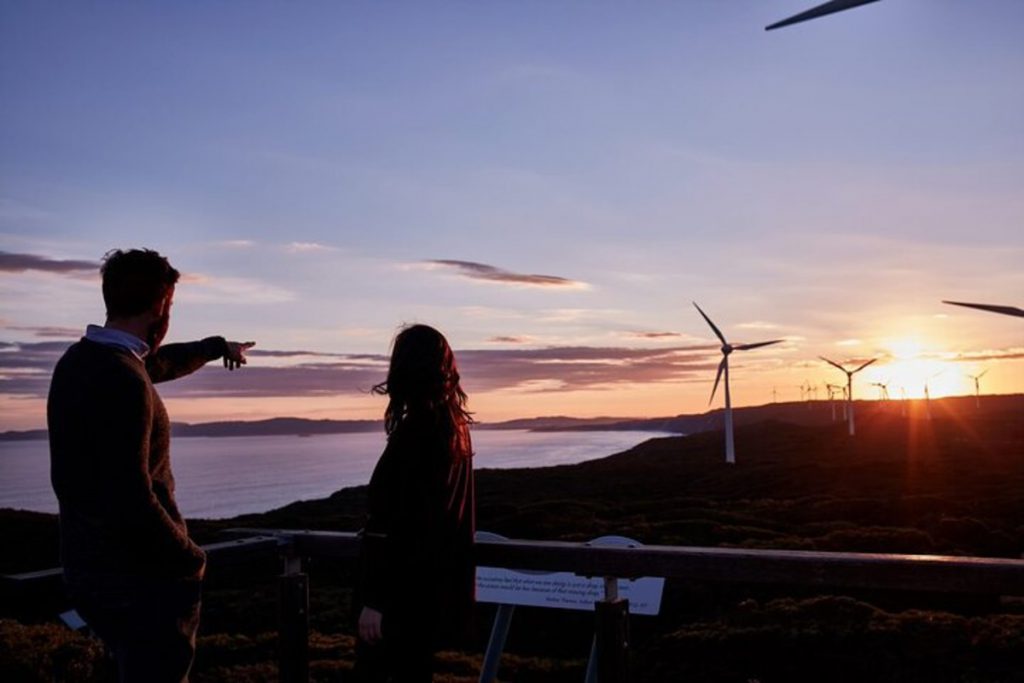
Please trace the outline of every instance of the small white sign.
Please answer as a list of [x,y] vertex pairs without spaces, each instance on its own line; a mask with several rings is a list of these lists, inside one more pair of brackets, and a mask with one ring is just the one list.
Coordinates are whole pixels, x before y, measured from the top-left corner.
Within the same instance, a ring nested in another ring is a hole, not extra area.
[[[594,611],[594,603],[604,599],[604,578],[586,578],[567,572],[543,572],[487,567],[477,567],[477,601],[500,604]],[[631,614],[655,615],[659,612],[664,583],[664,578],[645,577],[631,580],[618,579],[619,597],[629,600],[629,610]],[[609,536],[593,540],[589,544],[622,547],[639,546],[639,542],[619,536]],[[479,533],[477,538],[491,540],[506,540],[498,535]]]

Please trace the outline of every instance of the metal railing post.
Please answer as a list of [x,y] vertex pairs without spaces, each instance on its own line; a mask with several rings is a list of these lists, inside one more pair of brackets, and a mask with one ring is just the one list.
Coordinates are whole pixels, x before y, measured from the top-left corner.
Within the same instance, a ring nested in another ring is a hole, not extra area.
[[500,663],[501,656],[506,642],[511,622],[515,609],[513,605],[500,604],[495,616],[478,683],[493,683],[496,679]]
[[309,683],[309,584],[307,574],[303,573],[301,557],[294,554],[294,549],[288,547],[283,558],[283,572],[279,579],[279,675],[281,683]]

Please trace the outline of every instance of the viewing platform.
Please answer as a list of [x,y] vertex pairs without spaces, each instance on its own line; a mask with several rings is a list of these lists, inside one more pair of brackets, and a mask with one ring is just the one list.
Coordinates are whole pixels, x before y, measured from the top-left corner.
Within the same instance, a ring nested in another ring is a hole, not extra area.
[[[905,555],[670,546],[609,547],[578,543],[512,539],[477,541],[474,560],[478,566],[527,570],[571,572],[581,576],[606,578],[607,592],[595,611],[596,653],[594,675],[603,683],[629,681],[628,603],[617,596],[614,579],[661,577],[681,581],[801,587],[828,590],[872,590],[1000,597],[1024,596],[1024,560],[930,555]],[[355,562],[361,541],[356,533],[278,529],[246,528],[227,531],[237,539],[205,546],[211,571],[224,578],[236,569],[279,565],[279,672],[282,683],[309,681],[309,608],[310,582],[304,566],[307,560],[326,559]],[[63,591],[60,568],[1,577],[0,590],[6,603],[26,606]],[[481,674],[481,682],[493,680],[504,636],[495,628]]]

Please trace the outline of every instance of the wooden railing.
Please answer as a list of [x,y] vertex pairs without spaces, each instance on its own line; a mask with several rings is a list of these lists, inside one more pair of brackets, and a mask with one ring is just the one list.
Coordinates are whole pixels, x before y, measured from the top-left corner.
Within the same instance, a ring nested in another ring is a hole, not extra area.
[[[616,578],[655,576],[691,581],[811,587],[825,589],[854,589],[999,596],[1024,596],[1024,560],[946,556],[845,553],[666,546],[600,547],[582,543],[518,540],[477,542],[474,553],[476,565],[530,570],[567,571],[586,576]],[[285,683],[308,680],[308,627],[309,583],[302,566],[306,558],[330,558],[355,561],[359,553],[359,538],[355,533],[249,528],[228,531],[239,539],[205,546],[212,571],[222,572],[275,556],[281,557],[279,647],[280,679]],[[598,650],[619,655],[598,657],[600,683],[612,683],[627,679],[625,642],[600,642],[600,637],[613,638],[624,631],[628,608],[612,596],[597,613]],[[25,596],[61,589],[59,568],[0,578],[3,595]],[[620,609],[608,609],[608,604],[620,603]]]

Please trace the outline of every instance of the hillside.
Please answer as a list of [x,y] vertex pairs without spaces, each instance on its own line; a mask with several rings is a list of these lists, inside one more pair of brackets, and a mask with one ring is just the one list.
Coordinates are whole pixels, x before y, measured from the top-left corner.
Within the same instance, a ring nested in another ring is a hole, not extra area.
[[[977,413],[949,404],[930,421],[921,414],[906,419],[896,410],[862,411],[857,437],[850,439],[843,424],[803,425],[769,420],[737,429],[737,465],[723,463],[721,432],[653,439],[623,453],[574,466],[503,471],[478,470],[478,527],[513,537],[582,540],[609,533],[628,535],[647,543],[828,550],[958,554],[1017,558],[1024,549],[1024,426],[1017,411]],[[818,596],[797,587],[770,589],[669,583],[661,616],[632,621],[637,680],[746,681],[832,680],[837,681],[1014,681],[1024,672],[1024,617],[1018,604],[956,599],[940,595],[880,595]],[[252,577],[211,586],[207,596],[196,681],[267,680],[273,661],[274,580]],[[580,678],[592,628],[589,614],[518,609],[502,680],[553,681]],[[344,681],[351,662],[350,569],[325,562],[311,564],[313,592],[311,618],[316,633],[316,681]],[[355,530],[361,523],[365,489],[353,487],[323,500],[297,503],[269,513],[216,522],[194,521],[193,528],[202,539],[213,540],[220,528],[238,526]],[[51,516],[7,513],[0,527],[1,540],[23,552],[3,559],[4,571],[35,569],[54,563],[55,522]],[[446,655],[447,680],[470,681],[479,654]],[[476,650],[482,649],[492,608],[481,605]]]

